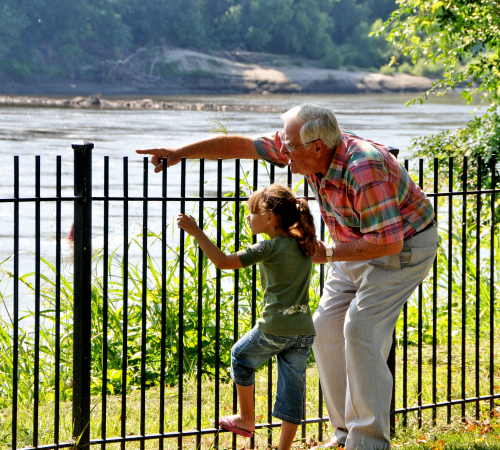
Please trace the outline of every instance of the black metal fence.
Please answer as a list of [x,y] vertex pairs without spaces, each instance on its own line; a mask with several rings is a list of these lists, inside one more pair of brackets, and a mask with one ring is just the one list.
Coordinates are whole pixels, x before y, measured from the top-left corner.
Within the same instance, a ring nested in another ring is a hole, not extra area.
[[[102,196],[92,196],[92,143],[74,143],[74,196],[62,196],[61,158],[57,157],[55,197],[41,197],[41,158],[36,158],[35,197],[19,197],[19,157],[14,157],[14,197],[0,200],[0,204],[12,204],[12,222],[3,220],[4,228],[12,228],[13,255],[0,266],[5,276],[0,282],[0,295],[6,306],[2,316],[0,390],[0,417],[4,417],[2,438],[14,448],[30,447],[48,449],[87,445],[109,447],[134,445],[163,448],[238,447],[237,436],[216,430],[220,414],[237,411],[236,393],[227,372],[230,345],[255,323],[260,306],[256,268],[240,269],[228,275],[208,264],[190,238],[169,226],[169,210],[196,213],[199,226],[213,227],[218,246],[234,251],[255,240],[244,229],[244,202],[259,185],[259,163],[254,160],[250,171],[241,171],[240,161],[226,162],[235,168],[223,171],[222,161],[216,162],[216,192],[207,192],[205,161],[198,161],[199,185],[188,181],[185,159],[174,175],[181,193],[167,194],[169,169],[153,181],[161,181],[161,195],[149,195],[148,164],[144,159],[141,196],[129,196],[129,165],[126,157],[121,168],[122,195],[110,195],[110,162],[106,156],[103,166]],[[448,168],[440,168],[434,159],[432,188],[424,184],[424,162],[420,159],[416,177],[435,203],[442,242],[432,272],[403,309],[389,361],[395,377],[393,427],[444,422],[491,410],[500,395],[498,364],[499,312],[494,308],[500,265],[496,195],[496,163],[493,158],[486,166],[480,158],[471,167],[466,158],[462,161],[449,160]],[[258,421],[256,437],[249,442],[253,449],[257,438],[270,447],[280,424],[272,421],[274,367],[271,360],[260,374],[263,391],[256,391]],[[321,440],[328,420],[312,359],[301,438]],[[20,207],[23,203],[34,204],[34,273],[20,273]],[[46,202],[55,205],[55,255],[52,264],[41,253],[41,205]],[[62,258],[62,204],[74,203],[74,263],[69,274]],[[98,204],[102,218],[102,247],[93,249],[94,214]],[[122,222],[122,245],[119,252],[110,241],[113,216]],[[316,305],[322,290],[326,268],[317,266],[312,283]],[[131,205],[141,204],[140,232],[135,234],[129,229]],[[22,306],[23,295],[30,297],[33,306],[27,313]],[[297,192],[313,201],[304,182]],[[275,167],[269,167],[269,182],[275,182]],[[151,231],[153,221],[162,227],[158,233]],[[198,194],[186,194],[187,182]],[[291,186],[291,172],[282,175]],[[223,179],[234,186],[223,190]],[[324,223],[320,225],[321,238],[325,237]],[[443,181],[442,169],[446,170],[449,179]],[[5,280],[12,283],[2,291]]]

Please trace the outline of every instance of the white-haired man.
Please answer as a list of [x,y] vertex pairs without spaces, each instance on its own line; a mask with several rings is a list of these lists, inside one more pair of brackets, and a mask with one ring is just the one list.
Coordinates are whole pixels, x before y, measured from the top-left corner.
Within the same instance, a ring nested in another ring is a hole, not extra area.
[[162,170],[160,158],[167,157],[169,165],[178,163],[181,158],[259,158],[278,165],[289,165],[293,173],[305,175],[320,207],[323,219],[329,230],[333,245],[323,245],[313,260],[317,263],[331,263],[321,300],[314,317],[317,336],[313,348],[319,371],[321,384],[331,423],[336,429],[334,439],[322,448],[345,446],[346,450],[390,448],[390,407],[393,381],[387,363],[394,328],[403,305],[428,273],[437,252],[438,238],[432,205],[429,200],[392,155],[386,147],[340,129],[332,109],[306,104],[291,109],[282,115],[284,129],[270,136],[262,136],[254,139],[242,136],[218,136],[175,149],[156,149],[137,151],[143,154],[151,154],[157,172]]

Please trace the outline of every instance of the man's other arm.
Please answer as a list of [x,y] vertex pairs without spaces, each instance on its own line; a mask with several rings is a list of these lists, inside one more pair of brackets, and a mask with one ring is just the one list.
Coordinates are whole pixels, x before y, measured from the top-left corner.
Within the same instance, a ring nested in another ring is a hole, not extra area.
[[[404,244],[403,240],[388,244],[381,245],[377,244],[372,244],[361,238],[352,242],[342,243],[334,243],[333,246],[334,252],[333,257],[334,261],[350,261],[371,260],[380,257],[399,253],[402,249]],[[312,259],[314,263],[319,264],[326,263],[327,261],[325,253],[326,245],[324,242],[318,241],[318,249]]]

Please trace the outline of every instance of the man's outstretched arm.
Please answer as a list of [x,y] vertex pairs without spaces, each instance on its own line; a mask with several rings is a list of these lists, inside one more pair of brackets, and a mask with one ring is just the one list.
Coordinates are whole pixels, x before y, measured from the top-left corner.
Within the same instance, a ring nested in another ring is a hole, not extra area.
[[219,135],[176,148],[159,148],[155,149],[135,150],[139,154],[152,155],[151,162],[155,167],[155,172],[159,172],[163,170],[162,161],[163,157],[168,157],[168,166],[174,165],[180,162],[181,158],[194,159],[204,158],[213,160],[220,159],[261,159],[255,148],[252,138],[238,135]]

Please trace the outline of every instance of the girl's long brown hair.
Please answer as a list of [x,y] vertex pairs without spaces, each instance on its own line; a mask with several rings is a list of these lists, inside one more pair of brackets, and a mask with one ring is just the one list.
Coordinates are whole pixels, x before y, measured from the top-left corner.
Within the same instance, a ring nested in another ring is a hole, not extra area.
[[271,211],[276,217],[278,227],[290,234],[291,237],[297,240],[303,253],[307,256],[313,256],[318,246],[316,236],[315,224],[306,199],[297,199],[291,190],[280,184],[275,183],[268,187],[260,189],[253,194],[248,201],[248,207],[251,212],[264,214]]

